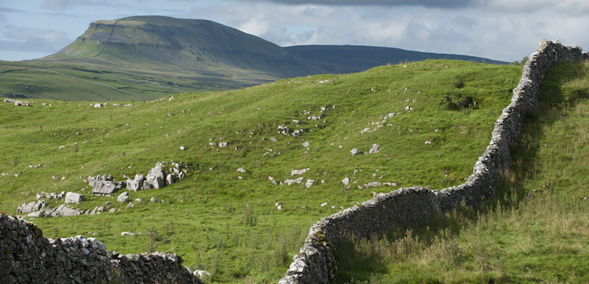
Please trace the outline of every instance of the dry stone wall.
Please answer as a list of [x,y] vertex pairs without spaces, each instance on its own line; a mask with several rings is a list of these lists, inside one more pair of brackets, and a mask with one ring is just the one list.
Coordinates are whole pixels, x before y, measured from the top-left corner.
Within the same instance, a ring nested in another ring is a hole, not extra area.
[[474,165],[473,172],[465,183],[438,191],[434,191],[421,187],[404,188],[385,194],[381,194],[361,204],[322,219],[312,226],[301,250],[294,258],[284,278],[279,281],[280,284],[300,283],[330,283],[334,281],[337,268],[335,252],[340,244],[352,235],[357,239],[385,233],[393,227],[422,221],[430,217],[436,212],[446,212],[463,203],[469,207],[478,206],[486,199],[493,196],[500,181],[502,172],[510,166],[511,162],[510,146],[516,142],[520,134],[524,116],[538,105],[540,84],[554,64],[560,62],[575,62],[587,58],[588,54],[583,54],[579,47],[566,47],[557,42],[541,41],[537,49],[530,57],[523,68],[521,80],[513,92],[511,104],[505,108],[496,123],[492,134],[492,138],[485,152]]
[[81,236],[59,239],[48,239],[44,237],[41,230],[33,224],[9,215],[0,214],[0,283],[107,283],[112,280],[118,279],[122,283],[202,283],[189,269],[181,265],[183,260],[178,255],[162,253],[131,255],[119,255],[115,252],[108,252],[105,245],[93,238],[86,238]]

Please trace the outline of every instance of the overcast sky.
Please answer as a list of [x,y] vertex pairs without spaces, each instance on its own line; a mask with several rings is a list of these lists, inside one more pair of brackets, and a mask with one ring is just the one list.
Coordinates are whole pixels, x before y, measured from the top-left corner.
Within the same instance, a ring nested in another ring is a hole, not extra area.
[[56,52],[82,35],[92,21],[107,20],[139,15],[159,15],[195,19],[208,19],[263,38],[281,46],[316,44],[353,45],[365,45],[402,48],[410,50],[471,55],[506,61],[520,60],[533,52],[541,39],[559,40],[565,45],[579,45],[589,51],[589,1],[584,0],[350,0],[160,0],[1,0],[0,5],[0,60],[18,60],[39,58]]

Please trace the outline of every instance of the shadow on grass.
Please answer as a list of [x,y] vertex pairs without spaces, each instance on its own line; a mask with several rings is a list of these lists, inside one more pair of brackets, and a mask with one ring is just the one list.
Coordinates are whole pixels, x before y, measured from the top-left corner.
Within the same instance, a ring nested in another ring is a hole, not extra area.
[[[449,238],[457,235],[469,224],[476,222],[482,216],[504,208],[518,208],[519,203],[530,196],[524,187],[525,180],[533,178],[539,169],[538,156],[542,140],[545,136],[544,129],[564,118],[580,99],[589,99],[589,93],[586,88],[564,88],[564,84],[587,74],[587,64],[579,64],[561,63],[554,67],[541,86],[540,101],[539,108],[526,116],[518,143],[511,148],[512,160],[512,168],[504,173],[504,180],[497,189],[496,195],[478,208],[459,207],[452,211],[444,214],[437,214],[430,219],[420,224],[408,224],[400,228],[393,228],[388,235],[375,237],[368,240],[355,240],[350,238],[343,246],[339,248],[336,257],[338,261],[338,271],[337,278],[339,283],[379,283],[378,277],[373,275],[388,273],[387,267],[388,263],[405,260],[411,252],[427,247],[437,238]],[[461,263],[463,256],[458,247],[449,246],[441,257],[447,261]]]

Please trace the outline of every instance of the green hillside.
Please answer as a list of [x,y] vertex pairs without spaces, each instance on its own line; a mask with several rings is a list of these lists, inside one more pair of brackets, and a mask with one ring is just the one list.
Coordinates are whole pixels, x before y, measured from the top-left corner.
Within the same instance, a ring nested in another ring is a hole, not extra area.
[[[174,252],[183,256],[186,265],[211,272],[215,283],[268,283],[280,279],[303,242],[309,226],[320,218],[371,198],[374,192],[387,192],[400,187],[426,185],[437,189],[461,183],[470,175],[474,163],[487,146],[495,120],[511,99],[511,90],[516,86],[521,74],[521,67],[491,65],[461,61],[429,60],[409,64],[378,67],[362,73],[343,75],[319,75],[287,79],[235,91],[179,94],[150,102],[123,102],[95,108],[89,103],[36,100],[28,107],[0,102],[0,185],[0,210],[14,214],[19,204],[36,200],[36,193],[71,191],[85,194],[88,200],[74,206],[86,211],[103,205],[106,211],[100,215],[53,218],[38,218],[34,220],[48,237],[64,237],[81,234],[98,238],[111,250],[127,253],[137,253],[149,250]],[[163,189],[130,192],[133,207],[116,202],[116,197],[92,196],[84,178],[109,173],[117,180],[145,173],[159,161],[173,161],[190,163],[190,170],[184,180]],[[279,133],[279,126],[302,131],[299,137]],[[287,179],[301,178],[301,184],[285,185]],[[308,169],[303,175],[292,175],[292,170]],[[378,143],[378,152],[369,155],[369,149]],[[122,232],[142,233],[134,236],[121,236]],[[350,153],[354,148],[364,153],[354,156]],[[346,177],[350,179],[349,187],[341,183]],[[51,200],[51,206],[57,206],[63,202]],[[158,202],[149,202],[155,196]]]
[[348,254],[342,256],[340,280],[347,283],[589,283],[589,191],[588,185],[589,151],[589,63],[561,64],[554,67],[543,83],[539,108],[529,118],[524,127],[520,141],[513,149],[513,170],[507,173],[507,179],[500,188],[498,196],[484,205],[480,211],[461,209],[406,231],[401,230],[382,240],[361,241],[345,250]]

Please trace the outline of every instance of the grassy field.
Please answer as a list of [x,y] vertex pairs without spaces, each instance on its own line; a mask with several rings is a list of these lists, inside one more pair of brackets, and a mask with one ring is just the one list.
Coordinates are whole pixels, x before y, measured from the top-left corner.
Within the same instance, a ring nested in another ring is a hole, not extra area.
[[[75,207],[86,210],[101,206],[117,209],[116,213],[62,218],[40,218],[34,220],[48,237],[64,237],[81,234],[96,237],[107,245],[107,249],[127,253],[150,251],[166,251],[181,254],[190,268],[204,269],[214,274],[211,283],[270,283],[281,278],[305,238],[308,228],[320,218],[371,198],[374,192],[386,192],[405,186],[422,185],[437,189],[459,184],[471,174],[473,164],[487,146],[495,120],[511,99],[511,90],[516,86],[521,74],[520,66],[500,66],[448,60],[429,60],[410,64],[378,67],[362,73],[346,75],[320,75],[288,79],[236,91],[179,94],[151,102],[124,102],[94,109],[89,103],[37,100],[29,108],[0,102],[0,191],[0,210],[14,214],[18,205],[35,200],[36,193],[70,191],[84,193],[88,200]],[[84,179],[99,174],[111,174],[118,180],[147,172],[156,162],[172,160],[191,164],[187,177],[180,182],[163,189],[130,192],[134,207],[116,202],[116,197],[91,196]],[[304,129],[300,138],[277,133],[279,125],[293,130]],[[270,178],[277,182],[303,177],[302,184],[274,185]],[[369,182],[390,182],[397,186],[364,187]],[[291,170],[309,168],[302,176],[291,176]],[[373,143],[380,146],[379,153],[367,154]],[[350,152],[355,147],[366,154],[352,156]],[[351,179],[350,187],[342,186],[342,180],[347,177]],[[140,233],[134,236],[121,236],[122,231]],[[310,188],[304,186],[308,180],[315,180]],[[307,119],[323,114],[320,120]],[[220,147],[219,142],[227,142],[227,147]],[[159,202],[149,202],[155,196]],[[49,201],[56,206],[61,202]]]
[[[513,168],[501,188],[497,198],[489,202],[480,210],[461,209],[410,230],[398,230],[385,239],[362,240],[350,243],[346,253],[339,258],[343,261],[340,277],[342,282],[354,283],[589,283],[589,189],[588,185],[589,151],[589,63],[579,64],[562,64],[554,68],[542,87],[541,104],[538,110],[528,118],[520,142],[513,148],[514,158]],[[352,257],[364,259],[363,262],[347,262]]]
[[[97,62],[80,60],[77,64],[69,64],[65,62],[47,61],[25,62],[0,62],[0,96],[25,100],[30,99],[46,99],[68,101],[147,101],[176,94],[198,90],[202,92],[207,91],[239,88],[272,80],[271,76],[259,76],[253,79],[228,78],[223,79],[220,74],[207,74],[177,70],[161,71],[148,64],[126,65],[122,68],[107,67],[104,62]],[[232,70],[239,73],[245,71]]]

